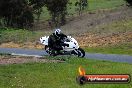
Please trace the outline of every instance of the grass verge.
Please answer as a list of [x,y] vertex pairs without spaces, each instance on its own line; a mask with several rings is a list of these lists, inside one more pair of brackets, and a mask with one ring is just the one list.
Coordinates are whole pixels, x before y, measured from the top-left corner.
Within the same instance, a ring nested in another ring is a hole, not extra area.
[[[131,35],[123,36],[125,35],[121,34],[126,32],[130,33],[132,32],[131,28],[132,30],[132,22],[129,18],[129,21],[127,18],[126,20],[122,20],[119,22],[120,21],[110,23],[106,25],[106,24],[98,26],[88,32],[98,34],[102,36],[105,36],[104,39],[106,38],[106,42],[104,43],[108,45],[104,45],[102,43],[102,46],[92,47],[86,47],[84,48],[86,52],[94,53],[98,53],[113,54],[123,54],[132,55],[132,46],[131,37],[132,39]],[[113,36],[113,38],[114,38],[116,39],[112,41],[115,41],[115,42],[119,40],[123,40],[122,43],[115,43],[117,44],[112,43],[111,45],[107,44],[109,41],[110,44],[112,40],[112,37],[110,36],[111,41],[107,38],[105,37],[108,37],[106,36],[112,35],[110,34],[118,34],[120,37]],[[101,42],[99,39],[99,43]]]
[[76,78],[78,75],[78,68],[81,64],[83,68],[85,68],[87,74],[128,74],[132,75],[132,64],[122,63],[110,62],[104,61],[100,61],[88,59],[84,59],[75,57],[56,57],[54,58],[49,58],[52,59],[62,58],[66,60],[66,62],[62,63],[36,63],[20,64],[4,65],[0,65],[0,88],[81,88],[79,87],[87,88],[131,88],[132,84],[132,83],[128,84],[88,84],[81,86],[76,83]]
[[6,28],[1,28],[0,31],[0,43],[9,42],[21,43],[28,42],[35,42],[33,41],[39,40],[39,38],[43,35],[45,34],[43,32],[35,31],[29,31],[24,29],[20,29]]
[[94,53],[98,53],[111,54],[121,54],[132,55],[132,42],[130,43],[126,43],[115,45],[109,45],[102,47],[85,47],[85,51],[87,52]]
[[122,20],[116,21],[114,21],[111,23],[98,25],[94,28],[93,28],[90,30],[87,31],[93,33],[98,33],[102,35],[106,35],[114,33],[118,33],[127,32],[132,32],[132,25],[131,27],[132,23],[132,19],[131,18],[127,19],[127,18]]

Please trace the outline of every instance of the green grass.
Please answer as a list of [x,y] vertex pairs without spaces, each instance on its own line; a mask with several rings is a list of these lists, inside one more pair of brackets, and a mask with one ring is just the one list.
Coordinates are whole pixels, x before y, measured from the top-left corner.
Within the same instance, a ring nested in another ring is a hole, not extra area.
[[111,54],[121,54],[132,55],[132,42],[130,43],[126,43],[114,45],[109,45],[102,47],[92,47],[94,48],[90,47],[85,47],[85,51],[92,53],[98,53]]
[[[131,88],[132,84],[132,83],[128,84],[88,84],[81,86],[76,83],[76,78],[78,75],[78,68],[80,65],[85,69],[87,74],[128,74],[132,75],[132,64],[122,63],[110,62],[104,61],[100,61],[88,59],[84,59],[75,57],[70,57],[68,58],[67,58],[66,62],[62,63],[34,63],[22,64],[4,65],[0,65],[0,88],[83,88],[81,87],[86,88]],[[64,58],[62,57],[57,57],[60,58]]]
[[[32,31],[34,32],[25,30],[22,29],[18,30],[15,30],[11,28],[7,28],[6,30],[4,29],[0,29],[0,43],[13,41],[14,42],[18,43],[30,41],[35,41],[39,39],[39,37],[45,35],[43,34],[48,34],[41,31],[40,32]],[[88,0],[89,2],[89,6],[87,10],[97,10],[101,9],[114,8],[119,6],[123,4],[124,2],[124,0]],[[72,5],[68,6],[68,13],[75,14],[76,14],[76,10],[75,12],[76,6],[75,8],[74,3],[77,1],[75,0],[70,0],[71,3],[72,1]],[[48,20],[50,18],[49,13],[46,8],[43,8],[43,13],[41,15],[41,20]],[[131,25],[130,28],[128,29],[131,29]],[[125,27],[124,28],[125,30]]]
[[103,34],[105,35],[106,33],[106,35],[114,33],[118,33],[127,32],[131,32],[132,30],[132,25],[131,27],[132,23],[132,19],[123,19],[125,20],[115,21],[114,21],[111,23],[104,24],[98,25],[94,28],[93,27],[90,31],[89,29],[88,32],[95,33],[99,33],[100,35]]
[[[127,19],[125,20],[112,22],[112,23],[100,25],[89,31],[88,32],[94,33],[102,36],[103,35],[105,36],[110,35],[114,33],[115,34],[117,33],[118,34],[126,32],[132,32],[132,25],[131,27],[132,23],[132,21],[130,18],[129,20]],[[125,54],[132,55],[132,43],[130,39],[128,42],[126,42],[127,40],[123,43],[119,43],[116,45],[111,45],[103,46],[102,44],[102,47],[85,47],[85,49],[87,52],[94,53],[98,53],[113,54]]]
[[20,29],[6,28],[2,29],[4,28],[0,29],[0,43],[9,42],[22,43],[27,42],[31,41],[29,42],[35,42],[33,41],[39,40],[40,37],[44,35],[44,32],[34,31],[29,31],[24,29]]
[[88,10],[93,10],[106,9],[113,9],[120,6],[124,4],[126,2],[123,0],[87,0],[89,1],[89,5]]
[[[47,29],[47,31],[29,31],[24,29],[20,29],[6,28],[0,28],[0,43],[13,41],[14,42],[18,43],[31,41],[32,42],[37,41],[35,40],[39,40],[40,37],[46,35],[50,34]],[[128,20],[124,20],[110,23],[106,25],[107,24],[100,25],[96,27],[95,28],[88,31],[89,32],[102,34],[106,34],[106,35],[110,33],[115,33],[124,32],[128,32],[132,30],[132,25],[131,27],[132,23],[132,20],[130,19]]]
[[[88,0],[88,7],[85,7],[87,8],[83,11],[93,11],[103,9],[114,9],[126,3],[125,2],[124,0]],[[79,8],[75,6],[75,2],[78,0],[69,0],[70,3],[72,3],[72,4],[68,4],[67,6],[67,10],[69,15],[76,15],[78,13],[77,8]],[[48,20],[50,17],[49,13],[46,7],[45,8],[44,6],[43,11],[41,15],[41,20]]]

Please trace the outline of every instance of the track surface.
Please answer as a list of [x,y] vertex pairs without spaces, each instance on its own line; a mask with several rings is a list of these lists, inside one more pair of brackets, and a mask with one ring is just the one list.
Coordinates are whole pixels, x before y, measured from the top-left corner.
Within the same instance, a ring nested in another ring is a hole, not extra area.
[[[126,55],[122,55],[110,54],[106,54],[92,53],[86,53],[85,59],[86,58],[91,58],[99,60],[105,60],[117,62],[121,62],[132,63],[132,56]],[[21,55],[32,56],[39,56],[37,57],[41,56],[48,55],[44,50],[37,50],[25,49],[11,48],[0,48],[0,53],[5,53],[17,55]]]

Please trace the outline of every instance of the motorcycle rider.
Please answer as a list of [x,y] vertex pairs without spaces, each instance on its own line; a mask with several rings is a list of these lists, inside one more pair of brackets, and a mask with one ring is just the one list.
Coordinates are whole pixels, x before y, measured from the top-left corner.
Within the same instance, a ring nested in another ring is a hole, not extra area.
[[63,39],[68,37],[66,35],[62,33],[60,29],[55,29],[55,32],[50,35],[48,41],[48,45],[50,48],[53,54],[54,52],[54,55],[56,50],[58,54],[60,51],[61,50],[64,48],[61,46],[68,46],[68,45],[64,43]]

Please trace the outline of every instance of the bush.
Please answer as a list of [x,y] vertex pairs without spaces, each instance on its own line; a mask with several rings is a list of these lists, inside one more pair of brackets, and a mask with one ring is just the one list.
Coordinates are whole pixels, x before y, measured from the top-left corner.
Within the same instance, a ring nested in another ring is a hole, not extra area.
[[132,6],[132,0],[125,0],[128,4],[128,6]]

